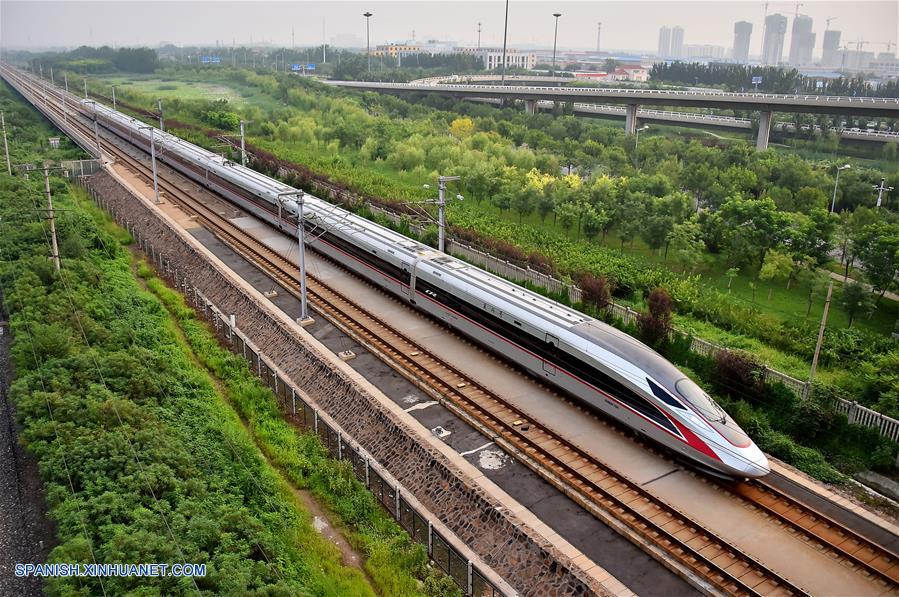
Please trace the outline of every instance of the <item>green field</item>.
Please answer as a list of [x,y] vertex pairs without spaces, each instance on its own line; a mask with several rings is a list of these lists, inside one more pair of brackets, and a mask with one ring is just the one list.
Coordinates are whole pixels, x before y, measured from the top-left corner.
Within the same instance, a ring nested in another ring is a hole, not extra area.
[[[109,76],[98,77],[109,86],[115,85],[118,97],[122,92],[126,94],[133,92],[165,100],[171,99],[190,100],[225,100],[236,106],[246,105],[247,101],[240,92],[229,86],[205,82],[181,81],[165,78],[145,78],[134,76]],[[107,90],[105,94],[110,95],[111,91]]]

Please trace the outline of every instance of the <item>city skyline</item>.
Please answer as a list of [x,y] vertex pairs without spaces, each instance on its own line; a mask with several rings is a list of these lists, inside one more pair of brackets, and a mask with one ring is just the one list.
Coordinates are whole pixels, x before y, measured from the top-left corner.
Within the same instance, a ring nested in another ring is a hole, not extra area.
[[[36,2],[7,1],[0,5],[3,45],[8,48],[95,45],[211,44],[218,40],[224,45],[270,42],[275,45],[311,46],[341,40],[364,44],[364,10],[373,11],[371,38],[373,44],[412,39],[445,39],[473,46],[477,40],[477,23],[482,22],[482,45],[496,45],[502,42],[503,2],[283,2],[253,1],[214,3],[201,1],[179,2],[65,2],[40,0]],[[764,31],[761,2],[697,2],[677,3],[658,0],[651,2],[510,2],[509,44],[548,49],[553,41],[552,12],[562,12],[559,24],[559,49],[596,50],[597,22],[602,21],[602,50],[631,50],[655,54],[660,27],[684,27],[683,45],[733,46],[734,24],[744,20],[753,26],[748,56],[761,56]],[[897,43],[897,3],[886,1],[863,2],[807,2],[800,11],[813,19],[812,32],[817,38],[813,56],[820,56],[826,18],[836,17],[830,28],[842,31],[842,44],[863,40]],[[771,3],[768,14],[783,13],[791,27],[795,16],[789,3]],[[38,30],[21,26],[34,21],[43,23]],[[787,30],[783,48],[790,48],[792,32]],[[876,53],[887,50],[883,44],[866,48]]]

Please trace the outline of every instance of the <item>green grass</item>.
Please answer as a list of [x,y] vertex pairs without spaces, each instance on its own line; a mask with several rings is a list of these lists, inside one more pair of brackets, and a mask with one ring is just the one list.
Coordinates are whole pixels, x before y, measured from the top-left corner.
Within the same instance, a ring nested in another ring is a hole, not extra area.
[[140,271],[150,289],[161,300],[184,334],[194,353],[206,369],[226,387],[229,400],[249,428],[256,443],[268,459],[294,486],[311,490],[317,499],[326,505],[356,548],[365,553],[365,569],[382,595],[421,595],[415,576],[432,577],[426,585],[442,587],[442,594],[450,595],[460,593],[450,579],[426,567],[427,556],[422,547],[412,542],[408,536],[378,505],[374,498],[356,478],[348,462],[331,460],[315,434],[302,433],[285,421],[279,409],[276,397],[249,369],[246,361],[221,347],[207,324],[197,320],[195,312],[187,306],[182,296],[169,288],[144,265]]
[[105,95],[110,96],[112,84],[116,86],[117,97],[123,97],[122,93],[127,94],[136,93],[160,99],[201,100],[215,100],[224,99],[236,106],[246,105],[247,101],[242,94],[231,87],[207,82],[179,81],[166,78],[144,78],[136,76],[110,76],[97,77],[107,85],[99,85],[91,81],[88,86]]

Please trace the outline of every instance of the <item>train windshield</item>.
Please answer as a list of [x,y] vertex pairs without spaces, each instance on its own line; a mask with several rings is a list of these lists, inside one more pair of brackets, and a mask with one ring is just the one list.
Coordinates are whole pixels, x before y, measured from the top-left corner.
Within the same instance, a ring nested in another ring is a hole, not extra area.
[[703,414],[717,431],[732,444],[738,447],[746,447],[750,445],[750,439],[736,423],[728,417],[725,411],[694,382],[687,378],[683,378],[674,385],[680,395]]
[[676,388],[679,394],[702,413],[708,420],[720,423],[725,423],[727,418],[725,411],[694,382],[688,378],[684,378],[676,382]]

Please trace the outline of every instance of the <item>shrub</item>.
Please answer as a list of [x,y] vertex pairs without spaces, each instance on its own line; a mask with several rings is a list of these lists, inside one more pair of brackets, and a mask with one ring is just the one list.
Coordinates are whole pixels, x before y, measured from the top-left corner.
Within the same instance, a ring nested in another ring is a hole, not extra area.
[[714,359],[715,366],[711,381],[716,390],[735,399],[744,398],[754,402],[761,402],[765,394],[765,388],[762,365],[752,356],[744,352],[724,350],[716,353]]
[[637,325],[641,339],[651,346],[659,346],[670,335],[672,328],[672,313],[673,303],[671,298],[665,290],[660,288],[654,288],[647,298],[647,312],[638,314]]
[[604,309],[608,307],[611,302],[611,296],[614,285],[601,275],[583,274],[579,279],[578,283],[582,291],[582,299],[584,303],[592,306],[598,309]]

